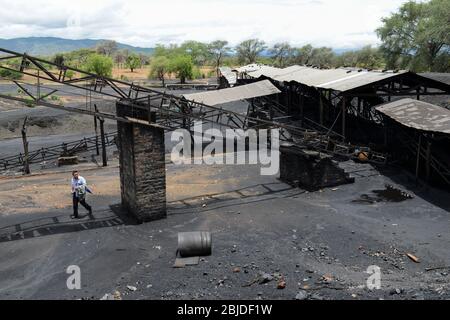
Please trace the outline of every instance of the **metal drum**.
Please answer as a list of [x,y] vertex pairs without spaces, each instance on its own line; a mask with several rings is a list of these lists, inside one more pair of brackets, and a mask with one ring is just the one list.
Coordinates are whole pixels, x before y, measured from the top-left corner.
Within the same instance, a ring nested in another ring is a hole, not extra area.
[[211,255],[212,248],[211,237],[210,232],[198,231],[196,232],[182,232],[178,233],[178,251],[181,257],[203,256],[207,255]]

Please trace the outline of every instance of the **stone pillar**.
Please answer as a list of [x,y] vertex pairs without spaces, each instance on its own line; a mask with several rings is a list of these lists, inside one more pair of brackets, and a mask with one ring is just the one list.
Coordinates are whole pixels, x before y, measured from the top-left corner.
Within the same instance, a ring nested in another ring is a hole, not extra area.
[[[167,214],[166,211],[166,181],[165,161],[164,130],[159,128],[133,123],[118,122],[118,142],[122,206],[125,210],[139,221],[144,222],[165,218]],[[117,116],[126,116],[148,121],[149,116],[147,110],[133,108],[124,101],[119,101],[116,105]],[[155,113],[151,115],[153,122],[155,119]]]

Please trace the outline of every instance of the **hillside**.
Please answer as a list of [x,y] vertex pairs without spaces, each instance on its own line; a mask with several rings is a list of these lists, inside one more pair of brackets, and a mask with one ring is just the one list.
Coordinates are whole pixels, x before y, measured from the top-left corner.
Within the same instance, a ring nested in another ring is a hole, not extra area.
[[[29,37],[25,38],[0,39],[0,47],[14,51],[21,52],[26,52],[31,55],[51,55],[62,52],[67,52],[83,48],[90,48],[94,47],[103,40],[84,39],[76,40],[59,38],[49,37]],[[153,48],[148,48],[136,47],[118,42],[118,49],[127,49],[133,52],[139,53],[150,54],[153,52]]]

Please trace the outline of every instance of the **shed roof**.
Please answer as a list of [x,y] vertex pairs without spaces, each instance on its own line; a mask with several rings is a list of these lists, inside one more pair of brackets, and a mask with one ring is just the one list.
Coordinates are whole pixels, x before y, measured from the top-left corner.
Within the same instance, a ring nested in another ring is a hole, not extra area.
[[223,66],[225,67],[220,67],[219,70],[222,76],[227,80],[229,85],[232,86],[237,83],[237,76],[235,72],[234,73],[230,67]]
[[407,71],[393,72],[370,71],[364,70],[339,68],[335,69],[320,69],[304,66],[293,65],[284,69],[253,64],[239,68],[240,72],[244,72],[250,76],[256,78],[263,76],[282,82],[289,82],[294,81],[309,86],[326,89],[330,89],[343,92],[353,89],[405,73]]
[[268,80],[264,80],[256,82],[250,84],[238,86],[236,87],[204,92],[183,95],[186,99],[191,100],[209,105],[216,105],[225,103],[235,101],[274,94],[281,92]]
[[442,107],[421,101],[408,98],[386,103],[376,107],[377,110],[392,119],[402,124],[402,125],[420,130],[445,133],[450,134],[450,110]]

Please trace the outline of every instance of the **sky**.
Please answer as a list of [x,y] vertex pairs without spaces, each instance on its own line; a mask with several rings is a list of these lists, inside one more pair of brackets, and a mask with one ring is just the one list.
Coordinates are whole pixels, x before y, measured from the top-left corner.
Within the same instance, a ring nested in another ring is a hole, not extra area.
[[186,40],[195,40],[205,42],[221,39],[226,40],[233,45],[250,38],[260,38],[270,45],[279,42],[286,41],[293,45],[298,46],[310,43],[315,46],[326,46],[336,48],[358,48],[368,44],[377,45],[378,40],[374,30],[381,25],[381,18],[395,11],[405,0],[130,0],[126,1],[112,0],[13,0],[0,0],[0,38],[9,38],[39,36],[49,36],[73,39],[110,39],[135,46],[152,47],[156,44],[180,43]]

